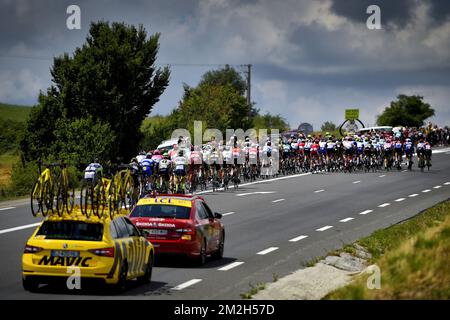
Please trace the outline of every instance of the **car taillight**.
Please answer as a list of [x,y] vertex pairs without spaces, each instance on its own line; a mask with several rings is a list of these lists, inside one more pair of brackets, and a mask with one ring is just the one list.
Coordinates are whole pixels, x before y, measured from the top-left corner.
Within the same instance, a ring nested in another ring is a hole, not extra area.
[[189,228],[183,228],[185,229],[181,228],[183,229],[176,229],[175,231],[179,233],[189,234],[193,234],[195,233],[195,229]]
[[29,245],[26,245],[24,249],[24,253],[35,253],[39,252],[43,250],[43,248]]
[[189,227],[185,228],[176,229],[175,231],[182,234],[181,239],[184,240],[191,241],[194,237],[195,239],[195,228]]
[[109,247],[111,248],[93,249],[92,249],[88,251],[94,254],[99,256],[110,257],[114,257],[115,252],[114,247]]

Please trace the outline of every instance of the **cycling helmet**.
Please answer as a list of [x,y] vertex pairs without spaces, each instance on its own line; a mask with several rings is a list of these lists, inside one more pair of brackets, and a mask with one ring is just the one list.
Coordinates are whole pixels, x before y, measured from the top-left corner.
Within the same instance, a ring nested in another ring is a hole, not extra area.
[[408,138],[407,137],[406,142],[411,142],[411,140],[412,139]]
[[152,157],[152,153],[150,152],[149,151],[146,155],[146,158],[151,158]]
[[132,158],[130,163],[137,163],[138,162],[136,158]]
[[169,156],[168,152],[164,152],[163,156],[166,160],[167,158],[168,160]]
[[178,152],[178,156],[182,157],[183,155],[183,150],[181,150]]
[[155,151],[154,149],[153,155],[161,155],[161,153],[157,148]]

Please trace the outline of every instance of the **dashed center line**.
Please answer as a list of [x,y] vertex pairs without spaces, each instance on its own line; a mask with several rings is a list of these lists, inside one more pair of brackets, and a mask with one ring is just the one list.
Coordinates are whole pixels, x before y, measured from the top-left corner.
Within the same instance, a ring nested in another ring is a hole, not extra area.
[[172,288],[172,290],[181,290],[193,285],[202,281],[202,279],[193,279],[191,280],[190,280],[177,286]]
[[276,199],[278,200],[273,200],[272,203],[280,202],[286,200],[284,199]]
[[295,242],[299,241],[308,237],[307,235],[303,235],[299,236],[289,240],[289,242]]
[[366,210],[359,213],[361,215],[365,215],[369,213],[373,212],[373,210]]
[[411,198],[419,196],[419,194],[412,194],[407,197],[411,197]]
[[7,233],[24,229],[35,227],[41,224],[39,223],[32,223],[34,224],[25,225],[17,227],[6,229],[0,230],[0,234],[2,234]]
[[357,180],[359,181],[355,181],[351,183],[356,184],[357,184],[361,182],[362,181]]
[[333,226],[325,226],[323,227],[315,230],[321,232],[327,230],[331,228],[333,228]]
[[0,211],[13,209],[17,207],[3,207],[5,208],[0,208]]
[[427,189],[422,191],[423,193],[427,193],[431,191],[430,189]]
[[405,198],[398,198],[400,199],[396,199],[395,202],[400,202],[405,200]]
[[438,185],[433,187],[434,189],[438,189],[442,187],[441,185]]
[[320,190],[313,191],[316,193],[320,193],[326,191],[324,189],[320,189]]
[[384,174],[382,175],[378,176],[381,178],[387,176]]
[[231,215],[236,213],[234,212],[228,212],[223,214],[222,215],[222,216],[226,216]]
[[220,271],[227,271],[236,267],[243,264],[245,262],[234,262],[230,264],[218,269]]
[[390,203],[384,203],[378,206],[378,207],[382,208],[386,207],[390,205]]
[[444,185],[450,185],[450,182],[445,182]]
[[409,170],[406,169],[401,172],[407,172]]
[[355,218],[349,217],[341,220],[339,221],[344,223],[352,220]]
[[265,255],[269,253],[279,249],[279,247],[272,247],[268,248],[257,253],[259,255]]

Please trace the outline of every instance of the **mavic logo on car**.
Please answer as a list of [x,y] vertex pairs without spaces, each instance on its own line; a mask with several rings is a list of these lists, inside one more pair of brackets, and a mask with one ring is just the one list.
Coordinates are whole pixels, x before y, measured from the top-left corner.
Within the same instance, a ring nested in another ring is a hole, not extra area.
[[138,205],[157,205],[161,204],[177,206],[190,207],[188,208],[192,207],[192,203],[190,200],[186,200],[167,198],[146,198],[148,199],[143,199],[139,201]]
[[88,261],[93,259],[90,257],[66,257],[44,256],[39,262],[38,264],[41,265],[62,266],[74,266],[89,267]]

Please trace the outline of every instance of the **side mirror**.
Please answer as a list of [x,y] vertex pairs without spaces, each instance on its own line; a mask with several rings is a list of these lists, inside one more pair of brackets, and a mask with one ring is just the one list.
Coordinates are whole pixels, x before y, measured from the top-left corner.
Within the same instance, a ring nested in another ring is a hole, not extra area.
[[222,218],[222,214],[216,212],[215,211],[214,216],[216,219],[221,219]]
[[149,235],[150,234],[148,230],[146,229],[139,229],[140,231],[141,236],[145,238],[147,238]]

